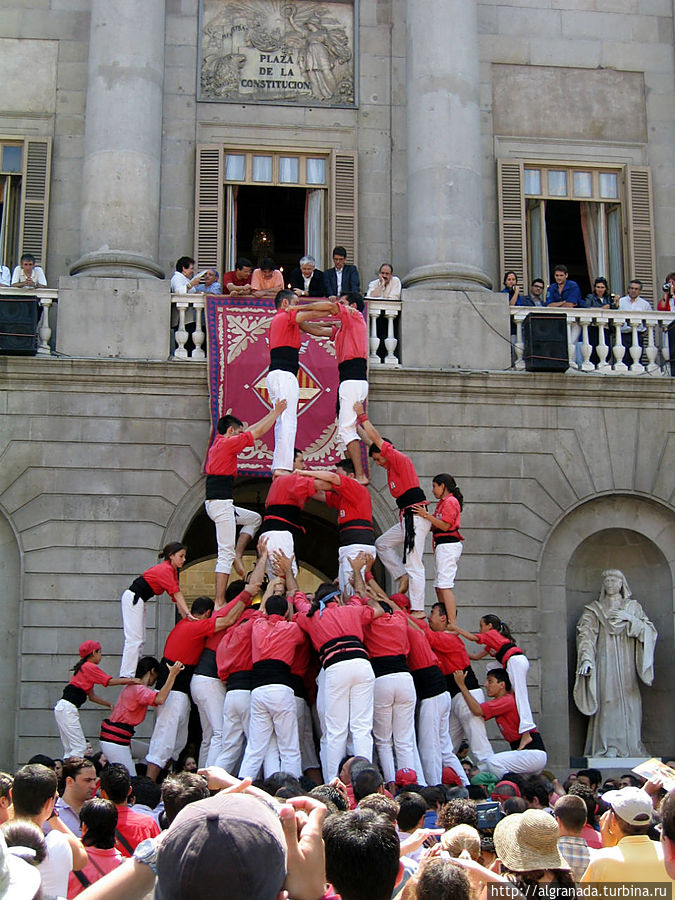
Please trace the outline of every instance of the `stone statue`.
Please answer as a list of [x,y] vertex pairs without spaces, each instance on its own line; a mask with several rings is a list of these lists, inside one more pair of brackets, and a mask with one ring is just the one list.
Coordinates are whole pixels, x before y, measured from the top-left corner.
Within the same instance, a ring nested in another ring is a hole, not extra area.
[[602,573],[603,583],[599,598],[586,606],[577,625],[577,668],[573,696],[578,709],[590,718],[584,754],[595,757],[643,757],[648,755],[641,740],[642,709],[638,678],[650,686],[654,676],[653,664],[657,631],[638,602],[632,600],[629,586],[621,570],[610,569]]

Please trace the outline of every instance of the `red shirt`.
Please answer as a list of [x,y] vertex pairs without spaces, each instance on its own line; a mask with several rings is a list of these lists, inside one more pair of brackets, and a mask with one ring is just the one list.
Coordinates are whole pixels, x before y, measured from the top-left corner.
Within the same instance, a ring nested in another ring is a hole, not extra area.
[[449,530],[444,530],[432,525],[432,534],[434,541],[434,546],[436,546],[436,538],[442,538],[443,536],[452,535],[463,541],[464,539],[459,532],[461,508],[458,501],[455,496],[450,494],[438,502],[434,512],[434,516],[450,524]]
[[374,618],[374,611],[372,607],[361,604],[360,598],[353,598],[348,605],[342,606],[332,603],[325,607],[320,616],[318,610],[310,619],[305,614],[310,608],[310,604],[303,592],[297,591],[294,597],[294,604],[298,612],[294,615],[294,620],[309,636],[317,652],[330,640],[347,635],[353,636],[364,642],[364,629]]
[[127,724],[134,726],[138,725],[144,720],[148,707],[156,704],[156,700],[159,692],[142,684],[140,685],[128,685],[124,688],[108,718],[110,722]]
[[153,817],[136,812],[125,804],[117,805],[118,816],[117,829],[132,848],[131,854],[118,839],[115,845],[122,855],[126,857],[131,857],[133,852],[140,842],[148,838],[153,838],[160,834],[160,829]]
[[226,632],[226,639],[219,644],[216,653],[216,659],[219,678],[225,682],[232,673],[251,671],[253,663],[252,658],[251,635],[251,621],[262,614],[257,610],[249,609],[243,615],[242,619]]
[[[408,627],[408,634],[410,647],[407,658],[408,666],[411,672],[428,668],[431,666],[439,667],[439,660],[430,645],[425,634],[421,631]],[[413,620],[420,623],[423,620]]]
[[254,438],[249,430],[239,434],[228,436],[217,434],[208,452],[205,470],[207,475],[218,475],[237,476],[237,456],[245,448],[254,445]]
[[227,286],[228,284],[232,283],[238,286],[243,286],[251,283],[251,275],[242,277],[237,276],[236,270],[224,274],[222,280],[222,287],[224,294],[229,294]]
[[208,618],[194,621],[183,619],[176,624],[168,636],[165,645],[163,655],[165,659],[172,661],[180,661],[186,666],[195,666],[199,660],[207,637],[214,634],[216,618]]
[[273,505],[287,505],[296,506],[302,509],[308,499],[316,493],[314,479],[294,472],[288,475],[282,475],[272,481],[265,503],[266,507]]
[[270,325],[269,340],[269,344],[270,350],[279,347],[291,347],[299,349],[301,342],[301,332],[296,320],[297,312],[300,310],[296,307],[289,307],[283,310],[279,310],[273,317]]
[[178,572],[173,566],[169,560],[165,560],[145,571],[142,576],[153,590],[155,595],[159,596],[165,591],[170,595],[175,603],[174,595],[180,591],[178,576]]
[[469,666],[470,662],[467,651],[463,642],[457,635],[449,632],[434,632],[425,620],[417,620],[423,628],[430,645],[438,657],[440,668],[444,675],[449,675],[458,670],[463,670]]
[[106,673],[98,666],[90,661],[86,661],[77,673],[72,676],[69,683],[79,688],[88,694],[96,684],[107,686],[112,677]]
[[[253,600],[253,596],[246,590],[244,590],[224,606],[212,614],[212,618],[216,619],[227,614],[242,600],[247,608]],[[217,632],[207,638],[204,647],[211,650],[216,651],[222,641],[231,629],[224,629]]]
[[381,446],[380,451],[385,461],[389,488],[392,496],[396,498],[412,488],[419,487],[419,479],[411,459],[406,455],[397,450],[389,442],[384,441]]
[[515,698],[512,693],[507,693],[502,697],[490,700],[480,704],[485,720],[494,718],[505,740],[510,743],[519,740],[520,736],[519,728],[520,720]]
[[[485,646],[490,656],[495,657],[498,651],[506,645],[514,643],[511,639],[507,638],[494,628],[492,628],[486,632],[475,634],[477,642]],[[502,663],[505,667],[508,661],[513,655],[522,654],[522,650],[518,647],[514,646],[503,655]]]
[[401,610],[396,610],[391,614],[385,614],[372,621],[365,630],[365,645],[371,659],[386,656],[396,656],[403,655],[407,656],[410,648],[409,629],[406,614]]
[[268,616],[264,615],[253,621],[251,628],[252,659],[254,664],[260,661],[269,659],[278,660],[285,663],[290,667],[293,663],[297,648],[304,643],[304,634],[296,623],[287,621],[284,617],[275,614]]
[[335,339],[336,352],[338,364],[351,359],[359,358],[367,359],[369,351],[369,347],[367,327],[362,313],[357,308],[338,304],[338,315],[341,325]]
[[326,493],[326,504],[338,510],[338,525],[341,526],[352,520],[365,520],[372,523],[372,501],[368,489],[353,478],[339,474],[340,483],[334,486],[332,490]]

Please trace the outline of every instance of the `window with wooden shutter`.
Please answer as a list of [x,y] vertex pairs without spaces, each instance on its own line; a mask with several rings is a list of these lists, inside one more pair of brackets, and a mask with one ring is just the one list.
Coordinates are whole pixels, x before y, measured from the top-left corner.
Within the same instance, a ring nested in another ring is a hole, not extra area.
[[222,272],[224,242],[223,238],[224,224],[223,189],[224,176],[223,169],[223,147],[214,145],[198,145],[197,150],[196,169],[195,227],[194,250],[197,271],[209,267],[215,267],[217,271]]
[[332,159],[331,195],[330,248],[334,246],[344,246],[347,251],[348,262],[358,265],[358,222],[357,199],[357,152],[334,152]]
[[21,211],[19,238],[19,254],[28,253],[35,255],[37,265],[45,266],[46,258],[51,149],[51,137],[26,139],[24,146],[22,174]]
[[518,278],[518,284],[523,285],[528,281],[527,262],[527,245],[523,163],[516,160],[498,160],[498,190],[501,279],[506,271],[514,271]]
[[628,278],[638,278],[642,283],[641,295],[646,299],[654,301],[658,294],[656,278],[651,177],[649,168],[628,166],[625,175],[625,186],[627,205],[627,234]]

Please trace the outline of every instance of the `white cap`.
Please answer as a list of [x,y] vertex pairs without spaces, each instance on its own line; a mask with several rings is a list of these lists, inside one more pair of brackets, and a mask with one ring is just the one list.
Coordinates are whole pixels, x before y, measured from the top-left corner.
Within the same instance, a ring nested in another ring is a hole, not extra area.
[[602,800],[609,804],[616,815],[626,823],[637,826],[646,825],[651,822],[652,812],[652,802],[650,797],[643,789],[633,786],[628,786],[619,790],[609,791],[602,795]]

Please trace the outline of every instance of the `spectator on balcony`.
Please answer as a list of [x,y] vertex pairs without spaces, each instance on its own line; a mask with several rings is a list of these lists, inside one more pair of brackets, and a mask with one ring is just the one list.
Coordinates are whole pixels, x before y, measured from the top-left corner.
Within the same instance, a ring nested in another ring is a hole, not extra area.
[[235,269],[223,275],[223,293],[236,296],[250,296],[254,293],[251,285],[252,263],[246,258],[240,257],[236,260]]
[[195,293],[200,280],[200,276],[194,273],[195,259],[185,256],[181,256],[176,262],[175,271],[171,279],[171,292],[177,294]]
[[568,269],[565,265],[559,264],[554,269],[554,282],[549,287],[547,291],[545,305],[549,307],[572,308],[582,306],[582,301],[581,292],[579,286],[576,282],[569,279]]
[[[629,282],[628,294],[623,296],[619,300],[618,310],[633,314],[652,310],[652,304],[640,295],[643,286],[641,281],[634,279]],[[621,327],[622,344],[628,349],[632,346],[632,325],[629,323],[624,323]],[[638,340],[641,347],[644,347],[644,343],[646,332],[646,327],[642,321],[637,326]],[[624,359],[627,364],[631,362]]]
[[332,255],[334,266],[323,273],[324,295],[335,301],[338,297],[351,292],[360,293],[360,283],[359,274],[355,265],[346,265],[347,251],[343,246],[335,246]]
[[254,297],[263,298],[274,298],[278,292],[284,289],[283,275],[276,265],[273,259],[268,257],[262,259],[260,267],[254,270],[251,280],[252,292]]
[[675,272],[671,272],[665,278],[663,295],[659,301],[657,307],[658,311],[666,311],[675,312]]
[[223,291],[219,278],[218,271],[214,268],[207,268],[203,277],[205,282],[198,284],[195,291],[217,295],[222,295]]
[[0,264],[0,287],[10,286],[11,280],[10,271],[8,267]]
[[323,278],[323,271],[316,269],[314,256],[305,255],[299,261],[299,268],[294,269],[290,274],[289,287],[299,296],[324,297]]
[[15,267],[12,274],[11,283],[13,287],[34,289],[47,286],[47,282],[46,277],[42,268],[36,265],[36,260],[34,255],[26,253],[21,256],[20,265]]
[[609,309],[611,296],[607,280],[603,275],[595,279],[592,292],[585,296],[583,304],[585,308],[596,308]]
[[538,276],[531,282],[529,294],[522,295],[519,297],[520,303],[516,302],[515,305],[534,306],[543,306],[546,286],[544,280]]
[[392,300],[400,300],[402,287],[400,279],[396,276],[393,276],[393,267],[388,263],[384,263],[379,267],[378,278],[369,283],[367,293],[367,298],[385,299]]

